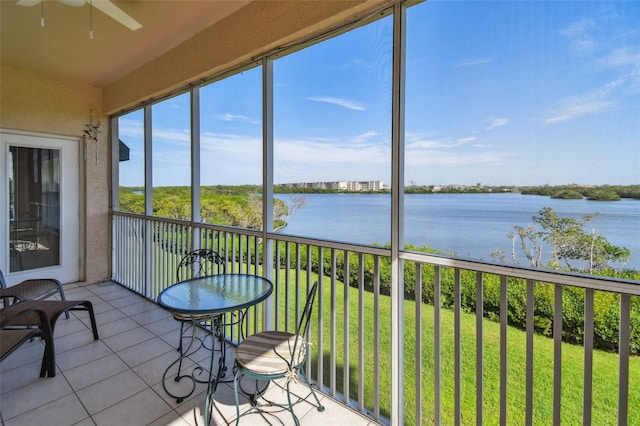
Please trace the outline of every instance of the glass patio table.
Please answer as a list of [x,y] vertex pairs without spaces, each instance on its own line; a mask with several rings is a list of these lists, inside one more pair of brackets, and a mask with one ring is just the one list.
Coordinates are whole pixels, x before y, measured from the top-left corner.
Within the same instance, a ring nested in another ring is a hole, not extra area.
[[[196,383],[208,383],[205,404],[205,413],[209,413],[209,402],[225,372],[225,362],[226,342],[225,329],[234,324],[239,324],[242,330],[242,320],[247,309],[265,300],[273,292],[273,284],[268,279],[258,276],[246,274],[220,274],[195,278],[176,283],[161,292],[157,299],[158,304],[167,310],[191,321],[193,331],[190,342],[185,350],[181,351],[180,357],[168,366],[163,375],[163,386],[166,393],[181,402],[195,391]],[[207,380],[201,380],[196,377],[204,370],[197,365],[190,374],[180,374],[183,359],[201,348],[205,347],[211,351],[209,371]],[[176,395],[168,390],[165,381],[169,372],[177,363],[178,372],[174,379],[176,383],[185,378],[190,379],[194,387],[184,395]],[[220,345],[220,355],[217,372],[213,374],[216,340]],[[239,318],[230,323],[224,323],[225,313],[239,312]],[[203,328],[209,331],[205,337],[198,337],[196,331]],[[211,345],[207,346],[206,341],[211,337]]]

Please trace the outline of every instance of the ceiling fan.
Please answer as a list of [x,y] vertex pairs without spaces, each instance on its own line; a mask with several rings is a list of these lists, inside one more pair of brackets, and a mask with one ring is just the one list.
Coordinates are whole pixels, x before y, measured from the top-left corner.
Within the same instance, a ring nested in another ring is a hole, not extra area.
[[[89,4],[133,31],[143,27],[142,25],[109,0],[56,0],[59,2],[68,6],[81,7],[88,3]],[[34,6],[42,3],[46,0],[17,0],[15,4],[22,6]]]

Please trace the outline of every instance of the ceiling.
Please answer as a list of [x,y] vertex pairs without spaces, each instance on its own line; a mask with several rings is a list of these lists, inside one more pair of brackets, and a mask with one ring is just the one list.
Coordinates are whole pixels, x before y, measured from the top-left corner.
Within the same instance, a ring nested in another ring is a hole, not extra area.
[[[91,9],[88,0],[84,6],[76,7],[66,5],[56,0],[48,0],[31,7],[17,5],[15,0],[0,0],[0,60],[2,64],[51,76],[78,81],[97,87],[104,87],[147,62],[170,50],[195,34],[238,10],[253,0],[112,0],[114,4],[142,24],[142,28],[132,31],[95,8]],[[41,16],[44,16],[44,27],[40,26]],[[88,36],[92,26],[93,40]]]

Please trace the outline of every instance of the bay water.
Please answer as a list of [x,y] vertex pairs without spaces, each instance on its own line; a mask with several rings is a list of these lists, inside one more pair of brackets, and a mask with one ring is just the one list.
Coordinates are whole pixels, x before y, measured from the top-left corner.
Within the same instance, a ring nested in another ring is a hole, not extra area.
[[[535,225],[532,220],[543,207],[550,207],[561,217],[571,217],[582,220],[582,215],[599,213],[592,223],[596,234],[604,236],[611,244],[631,249],[631,259],[622,267],[640,270],[640,200],[628,199],[612,202],[554,199],[546,196],[524,195],[516,193],[490,193],[484,194],[405,194],[404,218],[405,242],[418,246],[426,245],[463,258],[492,261],[491,253],[498,249],[502,249],[508,261],[511,257],[512,241],[506,235],[511,232],[515,234],[514,226]],[[298,210],[289,218],[288,225],[278,232],[285,234],[367,245],[388,243],[391,237],[391,196],[387,194],[279,194],[275,196],[291,206],[292,197],[305,197],[306,205]],[[527,260],[522,253],[518,237],[515,248],[517,262],[523,266],[528,266]],[[548,249],[543,254],[543,259],[548,259]]]

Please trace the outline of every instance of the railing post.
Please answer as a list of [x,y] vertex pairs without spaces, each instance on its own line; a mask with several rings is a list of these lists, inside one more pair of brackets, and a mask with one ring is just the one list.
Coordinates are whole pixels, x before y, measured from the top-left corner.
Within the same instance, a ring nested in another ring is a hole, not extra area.
[[[262,59],[262,69],[263,107],[262,111],[263,141],[263,222],[262,228],[263,232],[262,238],[263,244],[263,257],[262,261],[263,267],[263,277],[273,279],[273,242],[267,238],[268,233],[273,231],[273,168],[274,160],[273,119],[273,60],[266,57]],[[273,330],[273,324],[274,296],[270,296],[264,303],[263,316],[263,330]],[[275,291],[279,291],[276,287]]]
[[403,262],[400,258],[400,253],[404,247],[403,220],[404,133],[404,92],[405,82],[404,77],[405,61],[406,7],[400,3],[394,3],[393,20],[393,66],[392,85],[393,89],[392,106],[392,130],[391,211],[391,385],[391,402],[390,423],[394,426],[405,424],[404,411],[404,285]]

